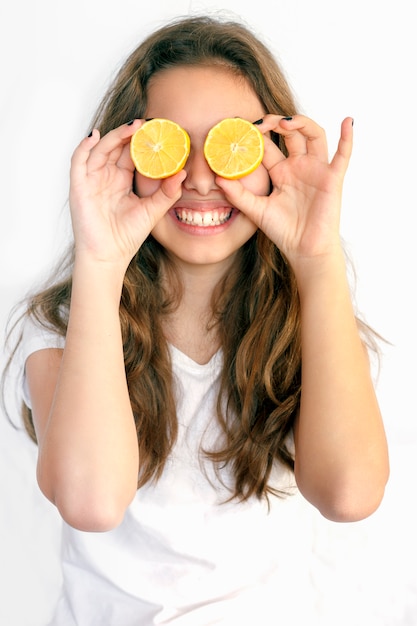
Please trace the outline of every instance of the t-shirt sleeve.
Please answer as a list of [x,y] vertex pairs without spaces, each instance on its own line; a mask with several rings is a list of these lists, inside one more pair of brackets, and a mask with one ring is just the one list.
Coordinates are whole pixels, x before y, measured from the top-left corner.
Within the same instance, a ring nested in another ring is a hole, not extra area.
[[19,357],[20,363],[21,379],[20,383],[21,387],[22,398],[26,405],[31,409],[31,404],[28,386],[26,376],[25,366],[27,358],[34,352],[44,349],[54,348],[63,349],[65,344],[65,338],[56,332],[48,329],[43,326],[33,318],[29,317],[25,321],[23,331]]

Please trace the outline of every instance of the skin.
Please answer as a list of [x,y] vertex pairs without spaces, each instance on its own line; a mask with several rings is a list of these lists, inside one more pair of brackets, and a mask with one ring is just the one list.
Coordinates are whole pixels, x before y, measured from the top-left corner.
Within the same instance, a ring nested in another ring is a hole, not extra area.
[[[339,231],[342,188],[352,149],[352,118],[343,120],[337,151],[329,163],[324,130],[303,115],[287,120],[275,115],[266,115],[256,95],[244,81],[218,68],[176,68],[157,74],[150,84],[147,117],[167,117],[181,124],[190,133],[192,150],[184,170],[165,181],[151,181],[136,174],[129,153],[129,140],[143,120],[115,129],[101,139],[97,130],[77,147],[72,158],[70,203],[76,250],[70,318],[65,350],[41,350],[27,360],[27,373],[39,446],[38,481],[43,493],[57,506],[65,521],[82,530],[106,530],[119,524],[135,494],[139,461],[136,434],[125,378],[118,308],[126,266],[151,231],[177,264],[184,283],[184,296],[178,311],[167,321],[166,338],[199,363],[205,363],[218,347],[216,334],[207,334],[206,323],[211,292],[221,276],[230,268],[237,250],[259,227],[284,252],[296,275],[300,294],[302,333],[302,394],[300,414],[295,427],[296,464],[294,473],[301,493],[328,518],[337,521],[353,521],[370,515],[380,504],[389,472],[386,439],[365,350],[359,337],[351,301]],[[235,116],[253,121],[263,117],[260,129],[265,135],[265,153],[263,163],[253,174],[237,182],[216,177],[203,159],[203,141],[209,129],[222,118]],[[202,213],[222,206],[233,209],[232,218],[219,228],[202,229],[182,226],[173,212],[184,206]],[[272,129],[284,136],[290,154],[287,159],[267,137]],[[274,189],[268,194],[270,181]]]

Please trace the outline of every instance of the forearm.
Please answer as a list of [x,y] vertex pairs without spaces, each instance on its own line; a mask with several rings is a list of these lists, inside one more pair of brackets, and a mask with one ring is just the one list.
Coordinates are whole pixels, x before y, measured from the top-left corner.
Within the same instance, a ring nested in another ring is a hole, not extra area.
[[359,334],[351,301],[342,249],[330,257],[311,264],[309,270],[298,273],[301,309],[302,355],[302,391],[300,413],[296,431],[296,476],[301,492],[326,515],[334,519],[353,519],[365,516],[380,503],[388,474],[388,461],[385,434],[370,372],[368,357]]
[[138,464],[138,449],[136,432],[126,382],[119,314],[119,305],[123,274],[100,264],[86,261],[75,263],[70,314],[66,343],[52,408],[39,452],[38,478],[49,492],[48,496],[67,517],[73,515],[81,521],[86,507],[86,519],[119,517],[134,495],[137,486]]

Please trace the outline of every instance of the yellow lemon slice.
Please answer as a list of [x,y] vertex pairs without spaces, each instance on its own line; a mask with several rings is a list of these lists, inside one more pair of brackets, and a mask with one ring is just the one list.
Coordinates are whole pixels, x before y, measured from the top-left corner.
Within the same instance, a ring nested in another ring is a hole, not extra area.
[[264,139],[262,133],[252,123],[240,118],[226,118],[213,127],[207,135],[204,146],[204,155],[211,169],[218,175],[228,179],[237,179],[252,173],[262,162],[264,151]]
[[132,136],[130,146],[131,157],[137,171],[147,177],[154,179],[162,179],[173,175],[183,168],[187,160],[190,150],[190,138],[186,131],[173,121],[160,118],[155,118],[144,123]]

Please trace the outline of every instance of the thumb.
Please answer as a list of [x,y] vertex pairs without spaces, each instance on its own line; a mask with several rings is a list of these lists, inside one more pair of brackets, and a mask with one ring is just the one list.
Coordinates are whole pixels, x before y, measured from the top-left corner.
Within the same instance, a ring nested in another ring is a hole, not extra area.
[[216,178],[216,182],[223,191],[228,201],[235,207],[249,218],[253,222],[258,226],[261,226],[262,216],[262,210],[264,198],[256,195],[251,191],[243,186],[239,180],[231,180],[218,177]]
[[143,198],[149,217],[150,222],[154,225],[163,217],[174,203],[181,197],[182,191],[182,182],[186,179],[186,174],[185,170],[182,170],[169,178],[163,179],[158,189],[149,197]]

